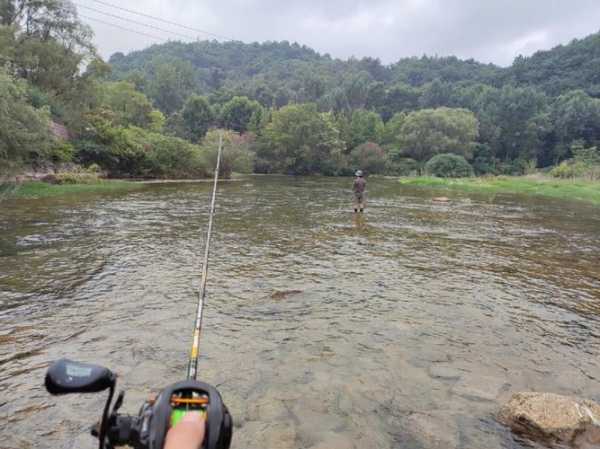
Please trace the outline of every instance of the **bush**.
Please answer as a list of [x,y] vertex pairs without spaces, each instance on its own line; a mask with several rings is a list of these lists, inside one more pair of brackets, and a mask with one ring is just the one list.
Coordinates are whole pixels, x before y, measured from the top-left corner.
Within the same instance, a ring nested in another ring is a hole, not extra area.
[[53,162],[57,163],[64,162],[72,162],[75,150],[72,144],[65,142],[58,141],[53,147],[50,151],[50,158]]
[[418,174],[419,170],[419,166],[418,162],[413,159],[409,158],[398,158],[400,159],[391,160],[391,159],[387,161],[386,166],[385,173],[389,175],[396,176],[414,176]]
[[354,169],[360,169],[369,174],[375,174],[382,173],[386,167],[386,155],[383,149],[378,144],[371,142],[367,142],[356,147],[350,154],[350,163]]
[[473,169],[463,156],[461,156],[449,153],[441,154],[435,156],[428,161],[425,166],[425,170],[428,174],[439,177],[450,177],[454,178],[463,177],[468,177],[473,175]]
[[582,177],[588,177],[594,179],[596,178],[598,170],[593,166],[589,166],[582,162],[578,161],[568,160],[569,161],[564,161],[559,165],[553,168],[549,173],[552,177],[564,179],[570,179]]
[[223,147],[220,168],[220,176],[230,179],[232,172],[243,173],[252,173],[255,163],[255,154],[253,150],[255,143],[255,135],[250,132],[242,134],[228,130],[221,130],[213,129],[208,132],[202,142],[202,146],[205,157],[205,163],[210,171],[216,164],[218,148],[219,134],[223,136]]
[[93,184],[100,181],[99,173],[93,170],[78,168],[76,168],[70,171],[60,172],[49,176],[43,180],[56,184]]
[[76,143],[77,153],[77,161],[85,165],[96,164],[113,176],[195,178],[193,177],[204,177],[208,175],[205,153],[200,147],[182,139],[161,134],[137,127],[115,127],[102,117],[97,116],[92,133]]

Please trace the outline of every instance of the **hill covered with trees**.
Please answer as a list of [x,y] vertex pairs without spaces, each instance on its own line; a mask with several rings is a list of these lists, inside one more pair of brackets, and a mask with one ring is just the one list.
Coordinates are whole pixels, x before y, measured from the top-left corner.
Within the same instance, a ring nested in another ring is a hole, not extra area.
[[[475,173],[516,174],[564,163],[562,173],[571,173],[576,160],[597,161],[600,131],[600,34],[527,57],[518,57],[510,68],[450,57],[422,56],[402,59],[388,66],[373,58],[340,60],[292,42],[253,43],[205,41],[189,43],[171,42],[128,54],[116,53],[105,63],[95,52],[91,30],[80,22],[74,4],[66,0],[11,0],[0,7],[0,114],[5,125],[0,133],[0,166],[5,169],[54,161],[98,166],[112,176],[193,177],[210,174],[217,127],[225,131],[229,157],[225,170],[310,174],[347,174],[359,167],[371,173],[404,174],[420,172],[433,157],[447,154],[462,157]],[[50,131],[58,124],[66,125],[70,136],[67,142]],[[455,158],[436,158],[436,167],[455,162]]]

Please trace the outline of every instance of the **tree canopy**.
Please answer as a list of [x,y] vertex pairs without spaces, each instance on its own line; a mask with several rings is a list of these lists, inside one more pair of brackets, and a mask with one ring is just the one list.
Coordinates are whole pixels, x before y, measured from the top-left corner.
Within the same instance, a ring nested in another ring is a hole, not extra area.
[[[573,158],[581,146],[590,154],[600,149],[600,83],[596,69],[600,52],[600,33],[517,60],[507,69],[460,58],[427,56],[404,58],[389,66],[374,58],[339,60],[296,43],[280,42],[253,43],[208,41],[170,42],[126,54],[116,53],[106,63],[96,54],[90,29],[78,19],[75,3],[68,0],[7,0],[0,3],[0,89],[4,129],[0,133],[1,158],[12,164],[32,164],[42,160],[70,160],[83,164],[98,164],[111,175],[152,176],[201,176],[210,172],[210,155],[217,127],[240,156],[230,170],[269,172],[301,174],[346,174],[361,165],[369,172],[409,173],[439,154],[456,154],[471,162],[476,173],[522,173],[529,167],[548,167]],[[63,124],[69,131],[70,142],[57,143],[46,125],[52,122]]]

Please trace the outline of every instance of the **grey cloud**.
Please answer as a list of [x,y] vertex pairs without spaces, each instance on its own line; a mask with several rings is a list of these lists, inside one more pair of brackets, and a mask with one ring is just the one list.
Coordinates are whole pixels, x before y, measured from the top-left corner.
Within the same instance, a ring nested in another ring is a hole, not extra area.
[[[510,64],[517,54],[530,54],[539,49],[545,49],[597,31],[600,23],[600,3],[596,0],[412,0],[315,0],[292,1],[272,0],[161,0],[121,0],[117,5],[248,42],[274,40],[296,41],[339,58],[371,56],[378,57],[385,63],[391,63],[402,57],[426,54],[451,55],[504,65]],[[96,41],[102,54],[107,56],[116,51],[128,51],[141,48],[157,41],[91,21],[90,23],[96,32]],[[165,33],[142,28],[83,10],[84,14],[166,38]],[[127,14],[96,3],[92,0],[75,0],[78,3],[122,15]],[[158,27],[164,28],[170,25],[153,22]],[[128,16],[149,23],[150,19]],[[199,39],[209,37],[198,32]],[[179,30],[187,34],[192,32]]]

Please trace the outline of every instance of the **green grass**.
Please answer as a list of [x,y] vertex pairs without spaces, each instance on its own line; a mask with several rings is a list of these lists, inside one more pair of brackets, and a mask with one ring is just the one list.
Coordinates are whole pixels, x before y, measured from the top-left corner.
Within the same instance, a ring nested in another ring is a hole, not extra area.
[[503,193],[537,195],[570,200],[578,200],[585,201],[600,205],[600,182],[583,180],[564,180],[535,176],[512,177],[506,176],[486,177],[452,179],[429,177],[404,178],[399,181],[404,185],[434,188],[438,189],[490,193]]
[[93,193],[108,193],[140,189],[144,187],[142,184],[126,181],[101,181],[89,184],[52,184],[41,182],[28,182],[18,185],[10,184],[0,185],[0,199],[17,198],[45,198],[69,195],[75,195]]

